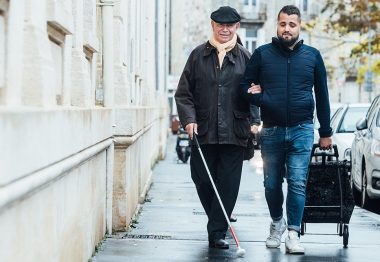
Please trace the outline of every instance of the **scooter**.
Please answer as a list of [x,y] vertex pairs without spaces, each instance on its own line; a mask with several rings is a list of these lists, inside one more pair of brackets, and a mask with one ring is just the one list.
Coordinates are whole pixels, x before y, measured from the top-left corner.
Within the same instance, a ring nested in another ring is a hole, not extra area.
[[176,150],[179,161],[180,159],[183,163],[187,163],[191,153],[190,140],[188,134],[182,127],[178,129],[177,135]]

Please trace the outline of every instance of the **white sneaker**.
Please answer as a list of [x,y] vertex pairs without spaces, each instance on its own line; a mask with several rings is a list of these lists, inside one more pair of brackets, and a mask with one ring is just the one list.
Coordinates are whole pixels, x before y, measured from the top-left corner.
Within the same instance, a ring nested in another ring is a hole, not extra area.
[[286,222],[284,218],[283,218],[278,222],[271,222],[270,227],[270,234],[266,241],[266,247],[271,248],[278,248],[281,244],[281,239],[282,235],[286,229],[287,227]]
[[303,246],[301,245],[299,237],[297,232],[293,230],[288,231],[288,235],[285,240],[286,253],[293,254],[304,254],[305,252],[305,250]]

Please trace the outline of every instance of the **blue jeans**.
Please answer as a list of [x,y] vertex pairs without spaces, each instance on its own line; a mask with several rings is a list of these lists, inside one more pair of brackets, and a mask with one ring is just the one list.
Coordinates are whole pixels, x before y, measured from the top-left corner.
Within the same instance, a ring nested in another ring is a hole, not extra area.
[[286,205],[288,228],[299,232],[305,203],[305,196],[306,182],[311,151],[313,143],[314,133],[312,124],[302,124],[292,127],[281,127],[277,126],[268,128],[261,129],[261,150],[263,162],[264,178],[265,195],[271,216],[274,221],[280,220],[283,216],[283,209],[282,207],[284,199],[282,188],[283,178],[286,177],[288,186]]

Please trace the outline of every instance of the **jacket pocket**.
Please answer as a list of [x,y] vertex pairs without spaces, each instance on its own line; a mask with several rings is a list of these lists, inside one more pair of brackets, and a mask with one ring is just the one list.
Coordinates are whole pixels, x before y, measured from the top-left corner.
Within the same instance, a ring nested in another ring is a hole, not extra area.
[[206,134],[208,130],[209,115],[209,111],[207,110],[200,110],[196,112],[197,121],[198,129],[197,127],[198,135],[198,136],[202,136]]
[[235,135],[240,138],[245,139],[249,138],[250,132],[249,113],[247,112],[242,112],[235,110],[234,111],[234,116],[233,127]]

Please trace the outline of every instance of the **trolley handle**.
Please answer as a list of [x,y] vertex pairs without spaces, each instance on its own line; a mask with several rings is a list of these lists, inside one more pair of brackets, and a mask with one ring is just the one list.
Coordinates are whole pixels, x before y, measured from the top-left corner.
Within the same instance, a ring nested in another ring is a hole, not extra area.
[[316,157],[321,156],[322,158],[322,163],[325,164],[326,158],[327,157],[335,157],[338,162],[339,155],[337,147],[337,146],[335,143],[332,147],[332,149],[320,151],[321,152],[315,152],[318,147],[319,149],[319,144],[313,144],[310,161],[311,162],[313,157]]

